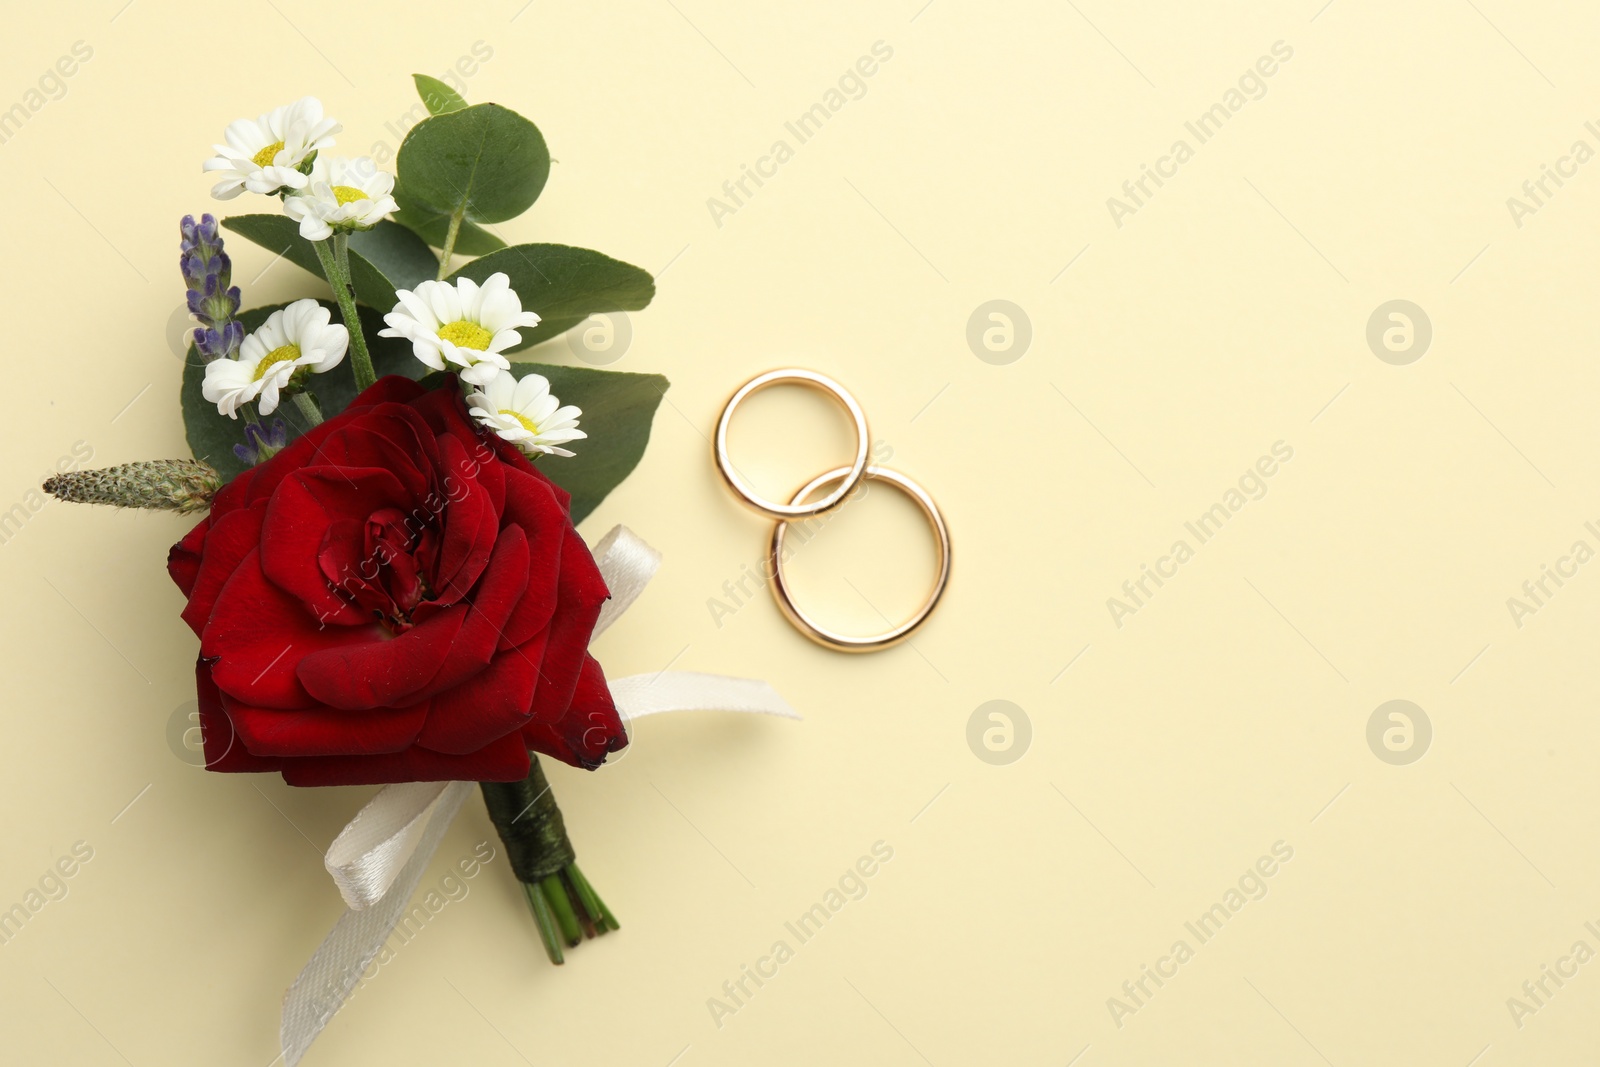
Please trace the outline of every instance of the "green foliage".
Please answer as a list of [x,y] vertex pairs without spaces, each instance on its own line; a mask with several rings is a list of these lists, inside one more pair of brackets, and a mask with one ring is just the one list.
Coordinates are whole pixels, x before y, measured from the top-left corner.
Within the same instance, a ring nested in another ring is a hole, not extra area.
[[413,74],[413,80],[418,93],[431,115],[440,115],[464,109],[468,106],[464,98],[440,80],[423,74]]
[[515,351],[564,332],[595,313],[639,310],[648,305],[655,293],[653,278],[644,270],[591,250],[556,244],[527,244],[508,247],[467,263],[451,277],[467,276],[480,283],[494,272],[506,272],[525,309],[535,310],[542,318],[537,328],[520,330],[522,341]]
[[409,131],[397,154],[397,179],[411,201],[446,215],[478,223],[497,223],[516,217],[533,204],[544,187],[550,168],[550,157],[542,135],[532,122],[498,104],[484,103],[424,119]]
[[570,458],[546,456],[537,461],[540,470],[572,495],[571,509],[574,522],[583,520],[633,470],[642,457],[649,440],[653,417],[670,383],[663,376],[534,363],[512,363],[512,373],[519,377],[535,372],[544,375],[562,404],[574,404],[583,410],[578,425],[589,436],[568,446],[576,455]]
[[[423,239],[404,226],[386,219],[370,230],[352,234],[349,239],[350,267],[358,301],[385,313],[393,309],[396,301],[395,289],[409,289],[437,274],[439,261]],[[295,221],[285,215],[252,214],[225,218],[222,225],[321,278],[323,274],[313,244],[300,237]]]
[[[436,277],[441,264],[433,248],[444,248],[452,221],[459,224],[452,253],[476,257],[454,273],[480,282],[502,270],[526,307],[542,316],[538,328],[523,331],[520,349],[558,335],[596,313],[641,310],[654,298],[654,280],[642,269],[587,249],[555,244],[509,245],[483,227],[519,216],[538,199],[550,172],[550,155],[535,124],[497,104],[471,105],[439,79],[414,74],[413,81],[431,115],[409,131],[397,155],[394,217],[349,238],[349,264],[362,326],[377,374],[422,378],[428,369],[413,357],[410,342],[378,336],[382,318],[396,303],[396,292]],[[653,418],[669,382],[662,376],[523,362],[513,365],[513,374],[543,373],[560,402],[582,408],[581,426],[589,436],[573,445],[574,458],[544,457],[538,467],[571,494],[573,519],[580,522],[636,467],[649,440]],[[227,419],[202,397],[203,365],[191,346],[184,368],[181,403],[190,450],[229,480],[243,469],[232,447],[245,442],[244,421]],[[255,214],[224,219],[223,226],[321,278],[321,266],[312,244],[300,238],[295,221],[283,215]],[[343,366],[309,379],[309,389],[327,418],[343,410],[356,394],[352,376]],[[275,411],[297,436],[306,423],[292,400]],[[256,330],[279,305],[245,311],[238,316],[247,331]],[[342,320],[333,304],[323,301],[338,322]],[[424,383],[443,381],[443,374],[431,374]]]
[[[400,209],[393,214],[394,221],[413,231],[428,244],[436,248],[442,248],[445,242],[450,218],[449,213],[417,202],[397,182],[393,195]],[[473,256],[486,254],[507,247],[505,242],[476,224],[465,220],[460,224],[454,254]]]

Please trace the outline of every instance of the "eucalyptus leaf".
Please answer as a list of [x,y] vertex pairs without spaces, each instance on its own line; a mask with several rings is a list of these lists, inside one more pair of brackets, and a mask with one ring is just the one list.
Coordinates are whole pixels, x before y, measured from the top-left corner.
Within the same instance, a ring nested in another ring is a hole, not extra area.
[[[439,261],[425,241],[409,229],[392,221],[384,220],[371,230],[352,234],[349,239],[350,270],[358,301],[385,312],[392,310],[396,302],[395,289],[413,289],[419,282],[436,277]],[[252,214],[225,218],[222,223],[224,227],[285,258],[320,278],[322,273],[313,244],[300,237],[297,224],[285,215]]]
[[[392,215],[393,220],[411,230],[432,247],[442,248],[446,238],[450,216],[447,212],[414,201],[397,182],[393,194],[400,209]],[[504,241],[471,221],[463,221],[460,226],[454,250],[456,254],[472,256],[482,255],[507,247]]]
[[588,436],[569,445],[575,457],[542,456],[537,460],[538,469],[572,495],[571,512],[574,523],[583,520],[637,466],[649,441],[654,415],[670,383],[662,375],[619,372],[580,367],[525,362],[512,364],[512,373],[518,377],[537,372],[549,380],[551,391],[563,405],[571,404],[583,409],[578,425]]
[[438,79],[422,74],[413,74],[413,80],[420,97],[432,115],[444,114],[464,109],[468,106],[465,100],[460,94]]
[[519,330],[523,339],[513,352],[562,333],[596,313],[640,310],[648,305],[656,292],[653,279],[647,271],[592,250],[556,244],[526,244],[507,247],[464,264],[452,277],[468,277],[480,283],[496,272],[506,273],[525,310],[537,312],[542,320],[536,328]]
[[397,154],[397,178],[411,199],[449,216],[459,215],[466,221],[485,223],[503,222],[520,214],[534,203],[547,181],[551,160],[542,134],[533,123],[500,104],[484,103],[422,120],[408,132]]

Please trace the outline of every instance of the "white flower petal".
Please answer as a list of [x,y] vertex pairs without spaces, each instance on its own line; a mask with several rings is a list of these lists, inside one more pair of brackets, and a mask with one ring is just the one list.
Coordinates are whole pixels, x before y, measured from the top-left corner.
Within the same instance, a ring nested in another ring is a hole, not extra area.
[[516,383],[511,406],[522,412],[531,404],[549,396],[549,382],[544,376],[536,373],[529,373]]

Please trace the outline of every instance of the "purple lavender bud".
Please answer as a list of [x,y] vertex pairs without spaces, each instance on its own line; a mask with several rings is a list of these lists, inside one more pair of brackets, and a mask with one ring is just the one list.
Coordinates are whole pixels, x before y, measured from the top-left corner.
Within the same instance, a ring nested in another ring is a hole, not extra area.
[[218,357],[217,345],[214,339],[217,335],[215,331],[205,327],[196,327],[193,333],[193,340],[194,346],[204,362],[210,362]]
[[228,355],[227,338],[224,333],[212,328],[200,327],[195,330],[195,347],[205,361],[208,362]]
[[236,320],[227,322],[222,330],[222,341],[223,355],[229,358],[234,358],[238,353],[245,335],[243,324]]
[[207,362],[237,353],[243,335],[242,326],[233,320],[240,306],[240,290],[231,284],[231,261],[224,251],[224,243],[215,217],[207,213],[197,222],[191,214],[180,220],[180,268],[187,290],[187,309],[202,325],[194,334],[196,348]]
[[255,465],[269,458],[285,447],[288,441],[288,429],[283,420],[275,418],[269,426],[264,427],[251,423],[246,424],[244,431],[246,442],[234,446],[235,455],[244,463]]

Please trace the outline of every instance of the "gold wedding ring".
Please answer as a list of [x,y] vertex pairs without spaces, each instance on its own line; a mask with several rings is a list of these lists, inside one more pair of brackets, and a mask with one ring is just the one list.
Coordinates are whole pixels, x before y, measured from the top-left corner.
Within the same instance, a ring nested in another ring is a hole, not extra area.
[[[952,554],[950,536],[942,515],[931,496],[918,484],[899,472],[883,467],[869,466],[864,471],[865,480],[888,482],[908,495],[920,508],[938,542],[940,559],[937,577],[929,597],[908,619],[888,631],[872,636],[854,636],[831,630],[814,621],[795,603],[783,568],[785,540],[790,522],[780,521],[775,524],[770,543],[770,566],[774,598],[785,617],[803,634],[818,644],[841,652],[862,653],[888,648],[904,640],[927,619],[939,602],[947,586],[951,568]],[[791,503],[798,504],[817,490],[836,481],[845,482],[852,468],[838,467],[814,478],[797,492]]]
[[[851,394],[830,377],[798,367],[770,371],[752,378],[735,392],[724,408],[716,428],[713,450],[717,469],[728,486],[744,503],[759,513],[782,522],[822,515],[839,507],[857,486],[866,472],[870,437],[864,412]],[[741,403],[756,392],[779,384],[798,384],[832,395],[846,410],[853,422],[856,436],[855,456],[851,464],[843,469],[839,487],[814,501],[803,502],[807,493],[801,492],[789,505],[763,500],[735,469],[728,452],[727,434],[734,412]]]
[[[862,653],[888,648],[907,639],[931,614],[943,596],[949,580],[952,556],[950,535],[941,512],[929,494],[915,482],[897,471],[867,464],[870,436],[864,412],[851,394],[831,378],[807,369],[788,368],[766,372],[749,380],[732,395],[719,417],[713,447],[714,462],[724,481],[745,505],[776,521],[771,537],[769,567],[774,598],[786,619],[811,641],[836,651]],[[857,637],[828,629],[809,617],[794,601],[783,567],[788,526],[831,513],[851,498],[864,480],[887,482],[908,495],[922,511],[938,543],[940,564],[934,585],[927,599],[909,618],[883,633]],[[736,471],[728,454],[727,433],[734,411],[749,395],[779,384],[798,384],[830,394],[844,406],[855,426],[856,450],[853,462],[818,475],[801,487],[787,504],[763,500]],[[813,501],[810,495],[837,482],[837,486]]]

